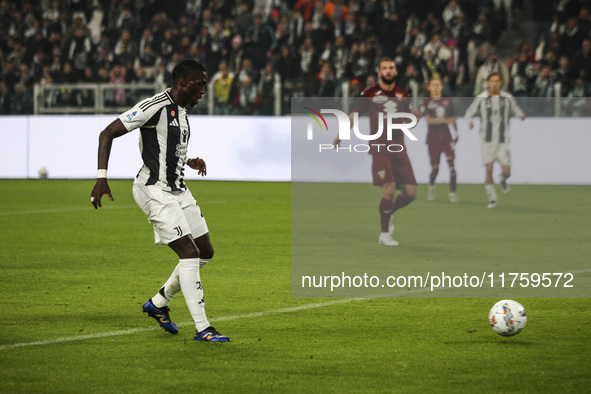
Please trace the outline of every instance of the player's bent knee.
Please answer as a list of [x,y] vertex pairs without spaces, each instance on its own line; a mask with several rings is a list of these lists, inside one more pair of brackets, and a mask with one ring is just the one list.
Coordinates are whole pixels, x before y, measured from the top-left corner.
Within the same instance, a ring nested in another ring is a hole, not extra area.
[[404,197],[407,203],[408,204],[415,200],[417,196],[417,193],[416,188],[415,190],[407,191],[403,194]]
[[213,258],[214,254],[214,250],[212,245],[210,244],[211,245],[203,246],[200,249],[200,258],[202,259],[209,260]]

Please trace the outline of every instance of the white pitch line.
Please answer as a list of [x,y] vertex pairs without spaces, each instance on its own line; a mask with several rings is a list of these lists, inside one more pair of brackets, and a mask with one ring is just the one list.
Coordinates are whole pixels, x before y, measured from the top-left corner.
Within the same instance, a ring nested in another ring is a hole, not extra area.
[[[161,328],[153,326],[148,328],[139,328],[101,333],[51,339],[39,341],[0,345],[0,350],[4,350],[16,348],[49,345],[66,342],[80,341],[84,340],[132,334],[156,330]],[[318,308],[346,303],[353,301],[353,297],[348,299],[341,299],[330,302],[310,304],[273,310],[230,316],[208,319],[212,322],[217,322],[259,317],[294,312],[304,310]],[[184,322],[177,325],[179,327],[195,325],[193,322]]]

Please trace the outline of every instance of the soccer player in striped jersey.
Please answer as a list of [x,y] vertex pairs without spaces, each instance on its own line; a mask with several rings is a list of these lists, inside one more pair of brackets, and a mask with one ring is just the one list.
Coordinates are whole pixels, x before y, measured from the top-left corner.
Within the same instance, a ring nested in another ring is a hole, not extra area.
[[510,145],[509,121],[511,116],[517,116],[523,120],[526,116],[511,94],[500,91],[501,82],[499,73],[491,73],[488,78],[488,89],[477,96],[464,114],[471,130],[474,126],[472,119],[477,113],[480,117],[480,129],[482,161],[486,168],[485,188],[489,201],[487,208],[495,208],[497,204],[497,197],[493,177],[493,165],[496,160],[501,164],[502,171],[500,184],[505,195],[509,193],[510,189],[506,182],[511,173]]
[[102,131],[99,138],[97,180],[91,194],[91,202],[95,208],[101,207],[101,197],[105,194],[113,200],[107,180],[108,161],[113,140],[135,129],[140,129],[140,148],[143,164],[134,181],[133,190],[134,199],[153,225],[156,244],[166,244],[179,256],[179,262],[172,274],[159,291],[143,305],[143,311],[158,321],[161,327],[173,334],[178,333],[178,328],[170,319],[168,306],[173,296],[181,290],[196,326],[195,340],[219,342],[227,342],[231,339],[219,333],[209,323],[205,313],[203,290],[199,270],[212,258],[214,253],[205,219],[193,196],[183,181],[185,164],[194,169],[202,176],[206,176],[206,163],[200,158],[189,159],[186,154],[190,135],[187,107],[197,105],[205,92],[207,81],[207,70],[201,63],[191,59],[180,61],[173,69],[173,87],[138,103],[132,108],[122,114]]
[[[435,181],[438,174],[441,154],[445,152],[450,172],[450,182],[449,201],[456,204],[458,201],[456,194],[456,183],[457,177],[455,169],[454,160],[455,156],[454,149],[458,139],[456,119],[453,115],[453,106],[451,98],[442,96],[443,83],[439,77],[433,77],[429,82],[427,89],[431,95],[422,100],[421,111],[427,120],[428,126],[427,142],[432,169],[429,180],[428,195],[428,201],[435,201]],[[455,134],[453,138],[450,132],[450,130]]]

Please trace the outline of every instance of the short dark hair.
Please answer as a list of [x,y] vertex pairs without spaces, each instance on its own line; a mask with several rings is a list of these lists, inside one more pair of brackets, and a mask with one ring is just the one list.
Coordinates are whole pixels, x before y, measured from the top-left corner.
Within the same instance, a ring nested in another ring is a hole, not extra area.
[[175,83],[182,78],[187,77],[196,72],[202,71],[203,72],[207,72],[206,67],[201,63],[193,59],[186,59],[181,61],[174,67],[172,72],[173,84],[177,84]]
[[497,72],[493,72],[487,77],[487,81],[489,81],[491,77],[495,76],[499,77],[500,80],[501,78],[501,77],[499,73]]

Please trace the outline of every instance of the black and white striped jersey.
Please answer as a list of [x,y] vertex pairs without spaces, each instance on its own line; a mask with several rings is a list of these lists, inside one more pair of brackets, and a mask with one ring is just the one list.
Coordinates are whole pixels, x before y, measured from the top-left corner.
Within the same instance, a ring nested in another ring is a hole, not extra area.
[[524,115],[522,109],[520,108],[511,94],[501,91],[499,96],[490,97],[487,90],[477,96],[465,112],[466,121],[469,123],[475,115],[480,116],[481,122],[480,130],[481,136],[481,140],[490,143],[509,143],[510,136],[509,129],[510,116],[520,116]]
[[183,179],[184,175],[183,171],[190,134],[190,129],[186,109],[177,105],[172,99],[168,90],[140,102],[131,109],[121,114],[119,118],[129,132],[139,127],[140,131],[139,143],[141,155],[144,163],[135,180],[147,185],[155,185],[166,191],[174,191],[186,189]]

